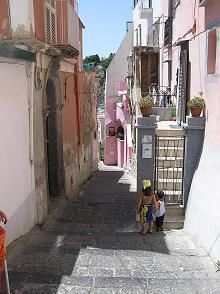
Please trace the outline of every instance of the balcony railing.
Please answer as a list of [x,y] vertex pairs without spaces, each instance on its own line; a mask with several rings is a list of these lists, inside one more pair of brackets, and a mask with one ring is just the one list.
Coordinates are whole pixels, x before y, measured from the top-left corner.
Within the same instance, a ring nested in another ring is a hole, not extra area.
[[166,20],[165,24],[164,37],[164,45],[167,46],[171,44],[172,44],[172,25],[173,21],[171,17],[170,17]]
[[140,14],[140,18],[145,19],[147,19],[152,15],[153,11],[152,4],[152,0],[142,0],[138,2]]
[[[79,46],[79,18],[77,12],[78,7],[77,6],[77,2],[74,0],[57,0],[56,5],[55,12],[51,11],[51,16],[53,16],[52,20],[48,17],[50,16],[46,7],[45,28],[45,40],[47,44],[60,50],[63,55],[71,57],[78,55],[80,49]],[[55,18],[55,23],[53,22]]]
[[57,14],[58,12],[57,21],[57,45],[65,44],[69,44],[70,45],[77,50],[79,50],[79,17],[71,3],[67,0],[57,0]]

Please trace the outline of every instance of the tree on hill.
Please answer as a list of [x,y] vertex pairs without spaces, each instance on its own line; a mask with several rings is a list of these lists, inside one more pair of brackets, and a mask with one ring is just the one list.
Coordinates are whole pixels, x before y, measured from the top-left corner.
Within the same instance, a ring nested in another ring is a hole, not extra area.
[[101,64],[99,65],[103,65],[101,66],[106,69],[109,65],[115,54],[113,53],[112,53],[106,58],[102,57],[101,60],[98,54],[92,55],[85,57],[84,62],[86,64],[90,63],[94,63],[96,65]]
[[85,57],[84,62],[85,63],[92,63],[99,64],[100,62],[100,58],[98,54],[94,54],[96,55],[92,55]]
[[111,53],[108,58],[102,58],[100,62],[101,65],[105,68],[107,68],[112,60],[115,54]]

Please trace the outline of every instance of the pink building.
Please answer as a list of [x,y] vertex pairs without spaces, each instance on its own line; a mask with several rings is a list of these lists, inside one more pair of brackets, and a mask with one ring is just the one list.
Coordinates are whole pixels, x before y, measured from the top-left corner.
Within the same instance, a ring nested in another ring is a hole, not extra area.
[[153,1],[153,12],[156,22],[161,15],[160,38],[160,84],[166,86],[171,85],[171,88],[177,90],[177,120],[183,127],[187,117],[190,113],[186,106],[186,102],[194,96],[198,96],[201,92],[206,101],[206,109],[204,114],[206,118],[205,136],[203,149],[199,163],[192,182],[189,197],[186,213],[185,228],[194,238],[215,260],[220,259],[220,228],[219,230],[220,216],[219,212],[216,208],[220,206],[220,196],[217,184],[220,178],[220,136],[218,119],[220,115],[220,17],[220,0],[199,0],[195,1],[185,0],[164,0],[162,8],[157,0]]
[[131,131],[131,120],[129,102],[127,95],[127,85],[125,81],[127,74],[127,58],[132,47],[132,30],[128,31],[117,52],[107,70],[105,105],[105,140],[104,163],[108,165],[117,165],[129,169],[130,165],[132,152]]

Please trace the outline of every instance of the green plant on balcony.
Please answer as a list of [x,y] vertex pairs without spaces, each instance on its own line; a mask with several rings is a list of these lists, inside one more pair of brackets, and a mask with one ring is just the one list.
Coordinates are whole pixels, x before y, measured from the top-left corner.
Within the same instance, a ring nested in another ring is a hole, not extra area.
[[149,95],[141,97],[139,101],[138,100],[138,104],[140,108],[141,113],[143,117],[147,117],[150,116],[150,115],[152,111],[153,103],[152,98]]
[[194,96],[194,98],[188,101],[187,104],[187,105],[190,109],[191,113],[193,117],[200,117],[201,113],[205,106],[205,101],[202,97]]

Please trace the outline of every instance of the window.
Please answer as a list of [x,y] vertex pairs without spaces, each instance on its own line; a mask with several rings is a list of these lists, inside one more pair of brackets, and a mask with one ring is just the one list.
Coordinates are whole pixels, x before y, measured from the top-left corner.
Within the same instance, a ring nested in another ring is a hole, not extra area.
[[208,50],[207,67],[207,73],[210,74],[214,74],[216,69],[216,50],[217,42],[216,29],[214,29],[208,33]]
[[134,9],[135,8],[138,2],[138,0],[134,0],[133,5]]
[[109,127],[109,136],[115,136],[115,128],[113,127]]
[[136,42],[136,46],[138,46],[138,42],[139,44],[138,39],[138,29],[135,30]]
[[142,44],[142,36],[141,25],[140,23],[138,27],[139,33],[139,46],[143,45]]
[[117,138],[121,140],[124,140],[124,128],[121,126],[119,126],[117,130]]
[[48,44],[55,44],[56,42],[56,1],[54,0],[46,0],[45,3],[45,39]]
[[164,38],[164,45],[166,46],[172,44],[172,29],[173,21],[172,17],[169,17],[165,22]]

